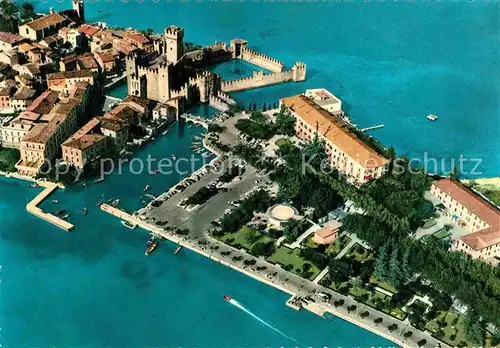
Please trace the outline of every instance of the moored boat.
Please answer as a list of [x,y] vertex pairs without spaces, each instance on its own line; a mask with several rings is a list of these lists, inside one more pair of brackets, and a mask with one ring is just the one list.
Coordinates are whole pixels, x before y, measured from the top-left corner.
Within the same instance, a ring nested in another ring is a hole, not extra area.
[[87,207],[84,207],[83,210],[83,215],[87,215],[88,211]]
[[146,250],[145,253],[146,256],[150,255],[158,246],[158,241],[155,240]]
[[54,204],[58,204],[60,202],[57,200],[52,200],[53,205]]
[[153,171],[152,170],[151,175],[155,175],[159,173],[160,173],[160,169],[157,169]]
[[37,188],[40,186],[36,183],[33,183],[28,186],[31,188]]
[[57,216],[59,216],[65,213],[66,211],[63,209],[58,210],[55,214]]
[[175,255],[176,255],[182,250],[182,246],[180,245],[175,249],[174,254]]
[[130,229],[135,229],[137,226],[137,224],[129,223],[131,222],[127,221],[122,220],[121,222],[123,226],[124,226]]
[[120,200],[118,199],[116,199],[112,201],[110,205],[114,207],[118,206],[120,202]]
[[436,115],[430,114],[426,117],[426,118],[431,121],[436,121],[438,118]]
[[149,190],[150,189],[150,185],[146,185],[143,190],[143,192],[145,192]]

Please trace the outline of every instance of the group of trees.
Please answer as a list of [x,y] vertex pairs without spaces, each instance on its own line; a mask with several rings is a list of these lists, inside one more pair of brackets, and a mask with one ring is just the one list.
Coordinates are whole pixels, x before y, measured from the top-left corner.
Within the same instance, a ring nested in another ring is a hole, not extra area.
[[264,190],[259,190],[242,202],[240,206],[235,209],[221,220],[220,226],[220,230],[214,232],[215,235],[222,235],[229,232],[234,232],[251,220],[254,212],[262,212],[266,211],[268,207],[272,205],[274,202],[273,198]]
[[286,238],[287,242],[291,243],[292,242],[296,240],[298,236],[299,236],[303,233],[311,226],[310,222],[306,219],[296,220],[292,219],[286,223],[284,227],[283,234]]
[[195,193],[189,197],[186,201],[186,205],[193,205],[191,204],[197,205],[205,203],[207,201],[218,193],[218,189],[217,188],[209,187],[202,187]]
[[0,146],[0,171],[11,172],[16,171],[15,164],[19,161],[20,157],[20,153],[18,149],[4,148]]
[[8,32],[17,33],[18,29],[17,24],[26,22],[37,18],[39,16],[35,13],[33,4],[29,2],[25,2],[19,7],[13,2],[8,0],[0,1],[0,31],[6,31]]
[[295,134],[295,117],[286,108],[282,107],[279,112],[275,116],[275,121],[273,122],[269,119],[260,111],[253,111],[249,119],[241,119],[236,123],[236,127],[239,131],[248,136],[255,139],[268,139],[277,134],[292,136]]
[[387,282],[396,287],[407,282],[411,278],[412,274],[409,264],[409,249],[406,249],[402,254],[397,245],[393,245],[391,252],[389,254],[389,244],[384,244],[379,250],[377,258],[374,264],[374,275],[378,280]]

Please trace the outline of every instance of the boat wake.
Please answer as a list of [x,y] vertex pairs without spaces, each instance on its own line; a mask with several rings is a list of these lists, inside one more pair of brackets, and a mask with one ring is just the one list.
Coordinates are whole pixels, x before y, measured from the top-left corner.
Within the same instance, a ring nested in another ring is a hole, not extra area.
[[282,332],[278,329],[259,317],[247,309],[241,304],[237,301],[233,299],[232,299],[228,301],[228,302],[238,308],[245,312],[252,317],[269,328],[278,333],[284,337],[296,343],[298,343],[298,341],[292,337],[289,336]]

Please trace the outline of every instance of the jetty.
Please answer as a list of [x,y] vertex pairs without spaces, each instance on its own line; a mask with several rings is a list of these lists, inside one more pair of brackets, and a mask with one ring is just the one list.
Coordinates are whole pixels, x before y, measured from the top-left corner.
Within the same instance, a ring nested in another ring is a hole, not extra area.
[[359,129],[363,132],[377,129],[385,127],[385,125],[383,124],[378,125],[374,126],[361,129]]
[[44,212],[39,206],[42,202],[50,196],[59,186],[56,184],[49,182],[41,181],[36,182],[45,189],[26,205],[26,210],[32,214],[66,231],[70,231],[74,229],[74,225],[52,214]]

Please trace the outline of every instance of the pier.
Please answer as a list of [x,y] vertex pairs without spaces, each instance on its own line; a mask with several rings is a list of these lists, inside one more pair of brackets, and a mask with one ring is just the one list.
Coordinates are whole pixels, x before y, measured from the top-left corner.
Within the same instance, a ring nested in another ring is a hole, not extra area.
[[30,202],[26,206],[26,210],[32,214],[66,231],[70,231],[74,229],[74,225],[50,213],[45,213],[41,208],[37,207],[58,188],[58,185],[50,182],[41,182],[41,181],[37,183],[41,186],[46,188],[39,194]]
[[383,124],[378,125],[374,126],[361,129],[359,129],[363,132],[377,129],[385,127],[385,125]]

